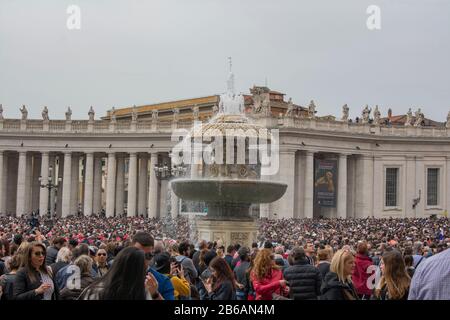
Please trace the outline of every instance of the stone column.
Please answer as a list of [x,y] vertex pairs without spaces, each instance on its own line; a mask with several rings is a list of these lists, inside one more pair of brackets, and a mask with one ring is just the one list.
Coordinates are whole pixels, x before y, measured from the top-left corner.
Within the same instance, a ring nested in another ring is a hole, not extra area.
[[125,159],[123,155],[118,155],[117,160],[117,172],[116,181],[117,179],[116,186],[116,216],[121,216],[124,214],[125,194]]
[[347,154],[339,154],[338,173],[338,188],[337,193],[338,191],[337,216],[339,218],[347,218]]
[[414,194],[414,198],[417,198],[419,195],[419,190],[421,190],[421,197],[420,201],[415,208],[414,217],[419,218],[424,217],[425,215],[426,192],[424,179],[425,177],[425,168],[423,158],[423,156],[416,156],[416,186]]
[[97,157],[96,158],[94,154],[94,177],[93,198],[93,212],[94,214],[98,214],[101,212],[102,208],[102,158],[101,156]]
[[361,218],[365,218],[373,216],[373,157],[369,155],[361,155],[360,159],[358,159],[360,167],[359,173],[357,176],[358,189],[359,189],[357,200],[357,204],[356,211],[357,217]]
[[[56,187],[57,181],[57,174],[56,157],[53,155],[49,155],[49,168],[52,167],[52,172],[49,172],[50,177],[51,175],[53,185],[55,185]],[[55,212],[54,210],[56,199],[56,192],[57,192],[56,188],[53,188],[50,192],[50,212],[52,216],[53,216]]]
[[137,155],[134,151],[133,153],[130,153],[129,163],[128,182],[128,187],[127,210],[127,215],[128,217],[132,217],[136,216],[136,211],[137,177]]
[[[375,154],[373,162],[373,174],[372,178],[373,184],[373,189],[372,212],[372,216],[377,217],[381,217],[383,210],[383,175],[382,156]],[[399,199],[399,203],[404,202]],[[401,180],[400,183],[404,183]]]
[[94,185],[94,152],[86,153],[85,173],[84,202],[84,213],[83,211],[84,216],[88,216],[92,215],[93,211],[93,207]]
[[33,158],[32,154],[27,155],[26,164],[26,173],[25,188],[26,198],[25,209],[25,213],[27,214],[31,213],[32,209],[32,190],[33,192],[32,185],[32,177],[33,171],[32,173],[33,167],[32,158]]
[[4,152],[2,151],[0,151],[0,216],[4,214],[5,214],[5,207],[6,209],[5,202],[6,198],[2,195],[4,195],[6,191],[5,184],[4,182],[6,177],[4,169],[5,162],[4,159]]
[[58,157],[58,175],[59,176],[55,177],[56,181],[60,178],[61,182],[57,181],[58,186],[57,193],[57,198],[56,203],[57,201],[56,210],[56,214],[58,217],[62,217],[62,204],[63,186],[64,182],[61,180],[63,180],[64,166],[64,157],[60,154]]
[[[412,207],[413,203],[413,199],[417,197],[416,183],[416,179],[415,156],[411,155],[405,156],[406,166],[406,171],[405,178],[406,182],[405,195],[405,215],[407,218],[411,218],[415,217],[414,210]],[[384,176],[384,171],[383,174]]]
[[36,153],[33,157],[33,164],[32,185],[32,199],[31,206],[32,204],[31,210],[36,212],[39,210],[40,204],[40,184],[39,177],[40,175],[42,158],[37,154]]
[[71,152],[64,152],[64,169],[62,197],[62,217],[68,217],[71,213],[71,199],[72,191],[71,193],[72,183],[72,156]]
[[171,217],[174,219],[178,217],[179,213],[179,199],[175,193],[173,192],[172,187],[170,187],[171,193]]
[[79,200],[79,163],[80,159],[78,155],[74,155],[72,159],[72,168],[71,179],[72,183],[71,188],[71,207],[70,214],[75,216],[78,212]]
[[143,154],[142,156],[141,154],[140,164],[138,184],[139,184],[138,191],[138,215],[146,215],[146,211],[148,190],[147,191],[148,183],[148,156],[147,154]]
[[25,184],[26,182],[26,167],[27,155],[25,151],[20,151],[19,154],[18,175],[17,182],[17,189],[16,212],[16,216],[19,217],[25,214],[26,197],[27,197]]
[[[40,216],[44,217],[45,216],[46,216],[48,212],[49,200],[48,201],[49,192],[48,188],[44,187],[40,188],[39,207]],[[42,152],[41,169],[42,184],[46,186],[49,182],[48,177],[49,179],[49,152]]]
[[306,151],[306,155],[305,178],[305,183],[304,206],[304,218],[313,218],[313,212],[314,190],[314,153],[310,151]]
[[304,156],[303,152],[296,152],[295,167],[295,197],[294,218],[304,218],[304,189],[305,169]]
[[157,163],[158,158],[158,154],[156,153],[151,153],[150,170],[149,188],[148,205],[148,217],[151,218],[157,218],[158,202],[158,181],[156,175],[156,174],[153,168]]
[[107,175],[106,198],[106,216],[108,217],[112,217],[114,216],[115,208],[115,195],[116,173],[116,162],[115,153],[111,152],[112,153],[108,153],[108,164]]
[[161,180],[160,199],[160,203],[159,218],[162,218],[167,216],[170,215],[170,212],[168,212],[167,207],[167,194],[169,190],[168,189],[168,180]]
[[278,172],[278,181],[282,182],[287,184],[287,188],[285,194],[279,200],[274,203],[274,213],[277,219],[288,218],[294,218],[295,187],[295,151],[288,150],[284,151],[280,151],[280,166]]

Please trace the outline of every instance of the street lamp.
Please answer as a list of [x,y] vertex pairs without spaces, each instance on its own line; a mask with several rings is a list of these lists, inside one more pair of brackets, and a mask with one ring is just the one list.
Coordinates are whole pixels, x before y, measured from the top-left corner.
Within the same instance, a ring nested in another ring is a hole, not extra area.
[[49,168],[49,174],[47,179],[47,183],[45,183],[46,181],[41,177],[43,176],[39,176],[40,187],[43,188],[47,188],[48,190],[48,201],[47,216],[49,216],[53,221],[53,217],[51,215],[51,190],[56,189],[57,189],[59,184],[62,180],[62,178],[58,176],[57,182],[58,180],[58,184],[54,184],[52,180],[52,176],[53,168],[51,165]]

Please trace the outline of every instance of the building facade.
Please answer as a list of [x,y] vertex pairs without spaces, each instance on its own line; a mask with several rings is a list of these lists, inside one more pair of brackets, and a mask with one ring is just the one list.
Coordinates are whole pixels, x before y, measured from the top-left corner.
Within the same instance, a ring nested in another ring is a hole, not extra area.
[[[348,120],[348,108],[344,105],[341,117],[317,117],[314,102],[306,108],[284,100],[284,95],[263,87],[254,87],[245,99],[246,113],[257,123],[267,128],[279,130],[279,169],[276,174],[265,178],[288,183],[288,188],[284,196],[276,203],[259,205],[259,216],[273,219],[327,217],[352,218],[375,217],[424,217],[441,214],[450,208],[450,121],[428,125],[419,111],[413,117],[409,112],[402,123],[390,123],[389,118],[381,118],[377,108],[372,115],[366,107],[362,112],[361,121]],[[104,212],[107,217],[140,215],[156,218],[168,216],[176,217],[179,213],[179,200],[170,189],[170,180],[160,178],[154,168],[170,164],[170,153],[176,142],[171,140],[172,132],[176,129],[192,127],[194,121],[206,121],[217,111],[218,95],[163,104],[111,110],[102,120],[96,120],[93,108],[89,112],[89,120],[72,120],[69,109],[64,120],[49,120],[48,111],[43,111],[41,120],[28,119],[26,108],[22,108],[22,119],[4,119],[0,113],[0,214],[21,216],[38,210],[42,216],[50,209],[51,214],[64,217],[77,214],[91,215]],[[58,186],[51,189],[41,186],[49,182]]]

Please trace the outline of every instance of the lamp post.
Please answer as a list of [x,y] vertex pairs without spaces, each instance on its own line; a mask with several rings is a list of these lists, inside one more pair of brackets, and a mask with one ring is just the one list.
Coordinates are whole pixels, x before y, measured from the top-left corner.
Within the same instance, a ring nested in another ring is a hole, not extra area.
[[51,191],[58,188],[59,184],[62,180],[62,178],[58,176],[58,183],[56,184],[53,183],[52,178],[53,167],[51,165],[49,168],[49,174],[47,179],[47,183],[46,184],[42,176],[39,176],[40,187],[43,188],[47,188],[48,190],[48,201],[47,216],[52,220],[53,220],[53,216],[51,214]]

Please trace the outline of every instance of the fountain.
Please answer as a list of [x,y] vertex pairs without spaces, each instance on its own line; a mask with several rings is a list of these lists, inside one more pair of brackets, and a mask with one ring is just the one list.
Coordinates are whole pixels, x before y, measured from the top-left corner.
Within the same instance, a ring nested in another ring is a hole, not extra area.
[[[180,178],[172,180],[171,184],[173,192],[182,199],[192,201],[204,201],[207,206],[207,216],[197,218],[196,226],[199,240],[215,241],[220,240],[226,245],[237,243],[248,246],[255,241],[258,227],[255,219],[250,216],[250,208],[251,204],[270,203],[281,198],[287,189],[287,185],[283,183],[265,180],[261,180],[263,168],[261,153],[257,158],[258,153],[266,144],[261,144],[261,132],[268,133],[266,129],[252,122],[244,113],[244,96],[234,94],[234,76],[230,69],[227,92],[221,95],[218,113],[208,123],[195,125],[184,139],[184,144],[194,145],[194,152],[183,152],[183,159],[189,161],[192,175],[188,178]],[[276,143],[271,135],[266,136],[266,143]],[[199,152],[204,157],[198,156]]]

